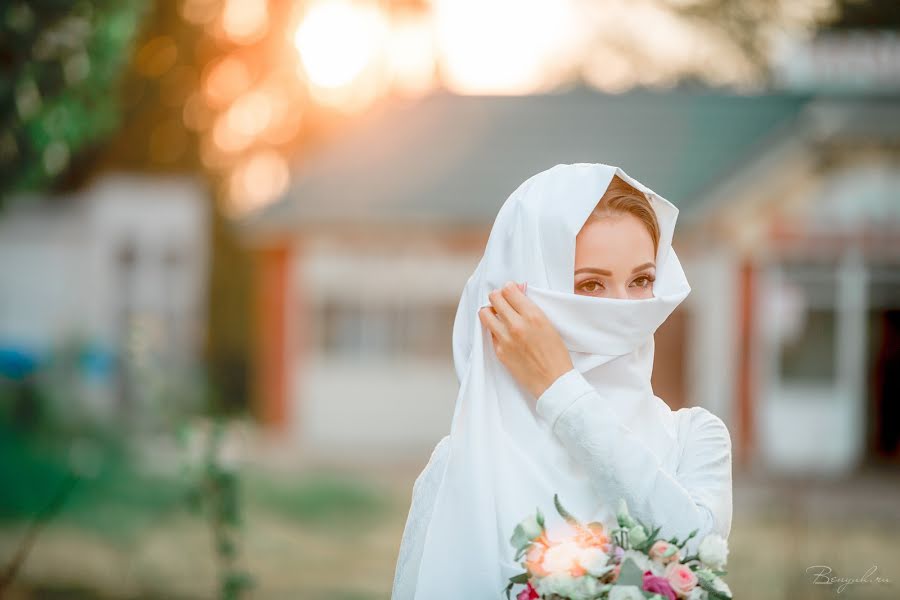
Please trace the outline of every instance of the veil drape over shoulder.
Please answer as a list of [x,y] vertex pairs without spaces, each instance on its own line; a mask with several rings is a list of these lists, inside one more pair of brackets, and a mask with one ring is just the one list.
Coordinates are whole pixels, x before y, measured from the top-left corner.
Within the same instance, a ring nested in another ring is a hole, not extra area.
[[[574,365],[600,394],[614,402],[619,417],[664,464],[671,464],[677,443],[675,417],[667,405],[654,395],[650,382],[654,353],[653,333],[691,291],[671,242],[679,209],[616,166],[596,163],[559,164],[527,179],[508,197],[496,217],[482,258],[463,290],[453,329],[454,364],[460,385],[451,425],[446,466],[436,485],[423,488],[433,509],[425,527],[420,559],[407,563],[418,572],[402,574],[415,581],[415,600],[498,599],[511,576],[521,572],[508,541],[516,524],[539,506],[550,528],[567,528],[553,507],[553,495],[558,493],[565,506],[580,518],[613,524],[617,498],[602,496],[534,409],[534,400],[513,378],[494,353],[490,333],[482,327],[476,311],[490,303],[488,293],[508,281],[527,282],[526,294],[543,310],[560,333],[572,357]],[[660,225],[653,298],[635,300],[609,299],[574,294],[575,237],[615,175],[648,195]]]

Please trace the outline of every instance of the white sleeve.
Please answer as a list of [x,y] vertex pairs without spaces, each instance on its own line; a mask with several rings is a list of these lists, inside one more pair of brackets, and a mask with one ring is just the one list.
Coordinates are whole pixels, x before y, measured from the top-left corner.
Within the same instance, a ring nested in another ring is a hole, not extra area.
[[392,588],[391,600],[411,600],[415,595],[415,587],[423,548],[426,529],[431,517],[438,488],[442,479],[449,451],[449,435],[445,435],[436,445],[427,464],[414,482],[410,507],[400,544]]
[[572,369],[558,378],[538,399],[536,409],[575,459],[586,468],[596,489],[606,497],[625,499],[632,514],[648,524],[661,526],[661,536],[685,538],[694,528],[699,530],[686,548],[691,553],[706,534],[715,532],[727,539],[731,529],[732,511],[732,471],[731,440],[727,427],[718,417],[701,407],[692,407],[684,417],[689,420],[679,463],[674,476],[665,471],[656,456],[617,416],[609,399],[601,396],[579,371]]

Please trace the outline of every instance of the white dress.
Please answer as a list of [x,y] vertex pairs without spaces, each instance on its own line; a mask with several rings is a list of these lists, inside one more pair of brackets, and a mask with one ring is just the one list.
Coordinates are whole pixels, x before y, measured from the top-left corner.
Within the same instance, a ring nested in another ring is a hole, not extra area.
[[[727,539],[732,522],[732,457],[729,431],[721,419],[702,407],[683,408],[673,412],[677,421],[679,457],[672,475],[651,451],[626,427],[616,419],[604,418],[604,411],[614,410],[614,405],[603,398],[578,370],[572,369],[558,378],[537,400],[536,411],[550,426],[574,459],[586,469],[598,490],[613,491],[613,497],[624,497],[632,514],[647,523],[662,525],[684,537],[694,529],[700,530],[686,548],[691,553],[706,534],[717,533]],[[391,596],[392,600],[407,600],[414,597],[414,576],[417,572],[425,533],[446,462],[450,439],[448,434],[437,443],[427,464],[414,483],[411,506],[401,541]],[[400,578],[401,573],[411,574]]]

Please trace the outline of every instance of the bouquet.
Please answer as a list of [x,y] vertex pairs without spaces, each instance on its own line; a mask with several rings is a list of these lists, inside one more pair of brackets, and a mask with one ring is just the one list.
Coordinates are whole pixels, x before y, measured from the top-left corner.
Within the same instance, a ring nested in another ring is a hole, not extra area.
[[562,539],[549,539],[540,509],[517,525],[510,541],[516,552],[515,560],[521,562],[526,572],[511,577],[505,589],[507,600],[514,585],[525,584],[525,588],[516,596],[516,600],[695,600],[728,600],[732,598],[731,590],[722,579],[728,553],[727,541],[717,534],[708,535],[700,543],[696,554],[685,556],[685,544],[698,533],[693,531],[683,540],[658,538],[660,527],[651,527],[630,515],[625,501],[620,499],[616,516],[618,527],[609,531],[598,521],[583,524],[562,507],[557,495],[553,496],[557,512],[577,532]]

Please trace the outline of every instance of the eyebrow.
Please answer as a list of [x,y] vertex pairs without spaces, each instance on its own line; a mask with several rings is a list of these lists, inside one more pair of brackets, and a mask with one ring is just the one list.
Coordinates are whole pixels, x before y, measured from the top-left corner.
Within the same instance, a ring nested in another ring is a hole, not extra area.
[[[576,275],[583,272],[590,272],[602,275],[610,276],[612,275],[611,271],[603,269],[599,269],[590,267],[587,267],[576,270],[575,273]],[[635,273],[646,268],[655,266],[653,262],[648,262],[634,268],[631,273]]]

